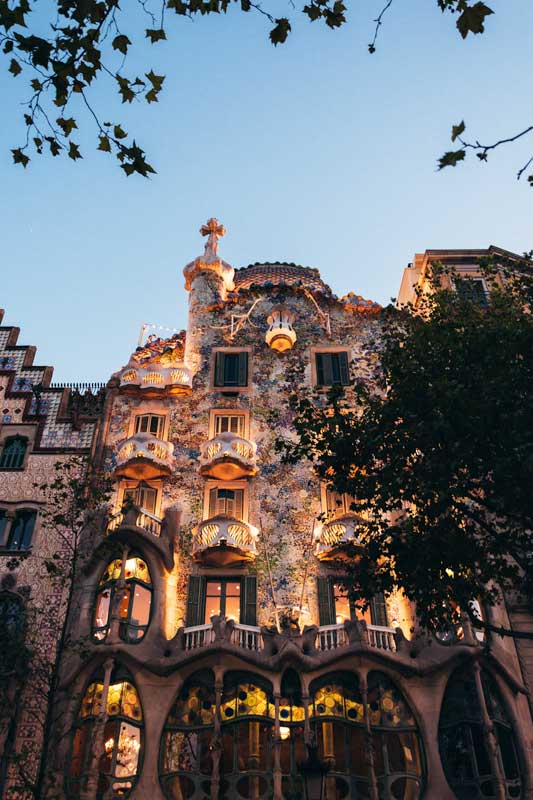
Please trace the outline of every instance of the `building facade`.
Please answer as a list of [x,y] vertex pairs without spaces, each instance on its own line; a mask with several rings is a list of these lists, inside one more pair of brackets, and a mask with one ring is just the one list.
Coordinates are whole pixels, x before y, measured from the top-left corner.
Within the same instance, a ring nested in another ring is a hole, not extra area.
[[[354,293],[338,299],[314,269],[283,263],[256,264],[236,270],[217,253],[224,227],[212,218],[200,231],[207,239],[204,253],[183,269],[190,305],[187,330],[166,339],[148,338],[109,382],[94,454],[95,469],[114,477],[112,506],[91,514],[84,529],[68,634],[80,644],[64,654],[56,706],[62,710],[53,728],[47,760],[49,797],[107,800],[114,798],[265,800],[361,798],[367,800],[427,800],[532,798],[533,724],[525,669],[513,640],[495,638],[488,649],[466,620],[462,629],[435,638],[417,628],[416,611],[401,593],[374,600],[364,615],[350,600],[341,561],[353,552],[357,525],[349,497],[335,495],[315,479],[310,464],[285,465],[275,445],[279,437],[293,435],[290,396],[342,384],[349,395],[351,374],[371,384],[377,377],[381,308]],[[509,626],[508,609],[502,606],[485,612],[492,623]]]
[[[54,672],[69,593],[68,577],[74,556],[73,543],[68,528],[60,530],[49,524],[49,514],[61,512],[63,503],[45,489],[69,463],[76,471],[85,469],[91,453],[100,411],[98,387],[81,387],[81,391],[51,386],[53,368],[34,365],[35,348],[18,344],[19,328],[0,326],[0,696],[0,797],[33,796],[37,783],[50,697],[50,687]],[[45,568],[53,560],[60,565],[56,576]],[[51,500],[55,502],[55,508],[48,507]]]

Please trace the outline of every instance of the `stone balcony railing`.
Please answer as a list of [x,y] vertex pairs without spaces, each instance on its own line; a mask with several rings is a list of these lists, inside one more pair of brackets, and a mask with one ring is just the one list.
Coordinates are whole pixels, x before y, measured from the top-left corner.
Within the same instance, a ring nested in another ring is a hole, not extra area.
[[118,449],[116,460],[115,474],[129,478],[142,479],[151,479],[169,474],[171,470],[173,457],[173,447],[170,443],[160,439],[149,433],[138,433],[123,442]]
[[[318,629],[317,649],[321,651],[328,651],[347,646],[350,642],[348,634],[343,623],[334,625],[322,626]],[[367,634],[365,645],[390,652],[396,652],[395,629],[387,627],[367,624],[365,629]]]
[[321,560],[342,559],[343,554],[353,557],[353,552],[360,544],[357,531],[359,523],[359,519],[357,515],[352,513],[347,513],[322,524],[315,535],[315,555]]
[[235,562],[252,561],[257,555],[256,542],[258,535],[258,530],[252,524],[227,516],[219,515],[203,521],[193,531],[192,553],[194,557],[204,563],[216,566],[224,566]]
[[[263,646],[260,627],[252,626],[236,623],[234,623],[230,629],[228,641],[232,644],[245,650],[260,651]],[[217,640],[215,627],[212,622],[207,624],[190,627],[184,629],[184,649],[187,651],[210,646],[215,644]]]
[[222,480],[233,480],[241,478],[254,476],[257,472],[256,459],[256,445],[248,440],[230,432],[223,432],[202,445],[199,471],[201,475]]
[[125,391],[135,391],[140,390],[146,394],[157,394],[161,393],[178,394],[189,392],[192,387],[192,371],[183,365],[164,367],[158,365],[144,368],[133,366],[127,366],[120,374],[120,390]]

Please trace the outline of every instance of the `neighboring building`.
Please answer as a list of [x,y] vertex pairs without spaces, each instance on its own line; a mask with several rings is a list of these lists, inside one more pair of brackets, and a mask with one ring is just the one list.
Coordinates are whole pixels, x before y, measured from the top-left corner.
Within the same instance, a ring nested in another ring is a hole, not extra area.
[[440,263],[446,269],[453,271],[456,277],[443,275],[441,281],[442,288],[450,288],[485,303],[490,288],[480,268],[480,262],[490,260],[496,273],[495,280],[502,281],[501,269],[523,264],[523,257],[492,245],[485,249],[428,250],[420,254],[415,254],[414,261],[404,269],[397,300],[398,307],[411,303],[416,306],[419,297],[428,287],[427,281],[431,264]]
[[[523,674],[513,639],[494,638],[489,653],[467,624],[457,635],[434,638],[417,629],[415,611],[400,593],[374,602],[364,618],[341,589],[343,573],[332,566],[353,548],[357,525],[348,498],[335,496],[317,482],[308,463],[286,466],[274,446],[278,435],[291,436],[290,395],[339,383],[347,386],[352,363],[359,379],[373,382],[378,372],[379,306],[354,294],[337,299],[316,270],[285,263],[254,264],[236,271],[218,256],[218,239],[225,231],[213,218],[201,230],[208,237],[204,255],[184,267],[189,303],[188,331],[165,339],[150,338],[110,380],[96,452],[96,467],[115,476],[113,510],[94,515],[86,528],[70,626],[88,649],[65,657],[58,705],[64,721],[55,727],[48,765],[68,799],[101,800],[128,796],[142,800],[302,798],[309,797],[397,800],[472,798],[532,798],[533,723]],[[310,786],[322,777],[313,767],[313,742],[328,769],[323,796]],[[509,625],[505,607],[486,611],[491,623]]]
[[[67,530],[59,532],[46,525],[43,514],[46,510],[45,496],[39,487],[53,480],[56,474],[54,465],[76,456],[86,463],[91,452],[99,414],[98,395],[89,392],[50,387],[53,369],[34,365],[35,347],[17,345],[19,330],[13,327],[0,327],[0,744],[0,797],[29,796],[25,790],[34,786],[37,779],[49,696],[49,683],[56,660],[68,595],[68,565],[73,556]],[[56,554],[60,555],[60,575],[55,578],[48,575],[44,564]],[[0,310],[0,324],[4,314]]]

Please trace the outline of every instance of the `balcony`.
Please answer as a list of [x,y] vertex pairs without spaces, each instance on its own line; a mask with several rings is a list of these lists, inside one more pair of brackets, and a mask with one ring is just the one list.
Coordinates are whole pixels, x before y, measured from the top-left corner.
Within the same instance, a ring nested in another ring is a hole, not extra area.
[[192,385],[192,371],[182,365],[163,367],[158,365],[145,368],[127,366],[120,374],[120,390],[128,392],[141,390],[143,394],[154,395],[163,393],[170,394],[181,394],[190,392]]
[[126,440],[118,449],[115,471],[116,475],[138,479],[151,479],[169,474],[171,470],[173,449],[172,445],[148,433],[139,433]]
[[263,646],[261,634],[259,627],[235,623],[232,627],[228,638],[223,635],[217,637],[217,632],[212,622],[207,624],[190,627],[184,629],[184,647],[185,651],[195,650],[201,648],[213,645],[217,642],[224,640],[240,648],[257,652],[261,650]]
[[[316,646],[319,651],[323,652],[333,650],[350,645],[349,637],[343,623],[335,625],[323,626],[319,627]],[[378,649],[394,653],[396,649],[395,629],[389,627],[374,625],[366,625],[366,642],[363,638],[363,644],[369,647]]]
[[258,531],[254,526],[231,517],[220,515],[201,522],[193,532],[192,552],[195,559],[205,564],[220,567],[238,563],[254,561],[257,553],[256,546]]
[[133,527],[142,529],[144,532],[159,538],[161,534],[162,520],[149,512],[141,508],[133,507],[127,511],[122,511],[112,516],[107,526],[107,534],[112,533],[123,527]]
[[256,445],[241,437],[231,432],[225,432],[208,441],[202,446],[199,471],[201,475],[227,481],[235,480],[241,478],[254,476],[257,472],[256,461]]
[[321,525],[315,536],[316,542],[315,555],[322,561],[346,559],[352,561],[361,545],[358,536],[359,517],[352,513],[347,513]]

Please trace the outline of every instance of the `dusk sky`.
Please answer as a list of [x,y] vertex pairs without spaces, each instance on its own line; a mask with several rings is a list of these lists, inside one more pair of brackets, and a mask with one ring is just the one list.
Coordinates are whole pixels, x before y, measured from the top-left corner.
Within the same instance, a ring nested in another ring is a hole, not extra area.
[[0,181],[2,205],[2,306],[7,310],[4,323],[21,327],[20,343],[38,346],[37,363],[55,365],[54,381],[104,381],[128,360],[143,322],[179,329],[186,326],[187,296],[183,286],[182,266],[204,250],[199,228],[212,215],[228,228],[219,252],[237,268],[256,261],[286,261],[316,267],[338,295],[352,291],[385,304],[397,293],[403,267],[424,249],[498,246],[520,253],[533,247],[533,189],[515,174],[533,152],[533,139],[495,151],[484,165],[473,156],[457,168],[436,172],[437,158],[450,147],[450,126],[464,118],[469,136],[490,142],[532,125],[531,98],[533,7],[531,0],[491,0],[496,14],[488,19],[486,34],[461,40],[452,17],[438,11],[436,0],[395,1],[388,12],[373,57],[366,50],[382,2],[348,2],[349,22],[336,32],[293,11],[297,24],[285,45],[274,48],[268,40],[269,25],[257,12],[246,15],[234,10],[226,16],[190,21],[167,14],[167,42],[153,47],[141,42],[130,61],[167,76],[159,104],[124,107],[110,86],[98,80],[90,98],[103,119],[122,120],[146,152],[157,173],[151,180],[124,176],[113,158],[95,150],[96,132],[89,115],[71,110],[78,119],[83,162],[35,156],[26,170],[11,164],[10,148],[19,146],[25,134],[20,101],[26,96],[23,74],[14,79],[4,71],[0,87]]

